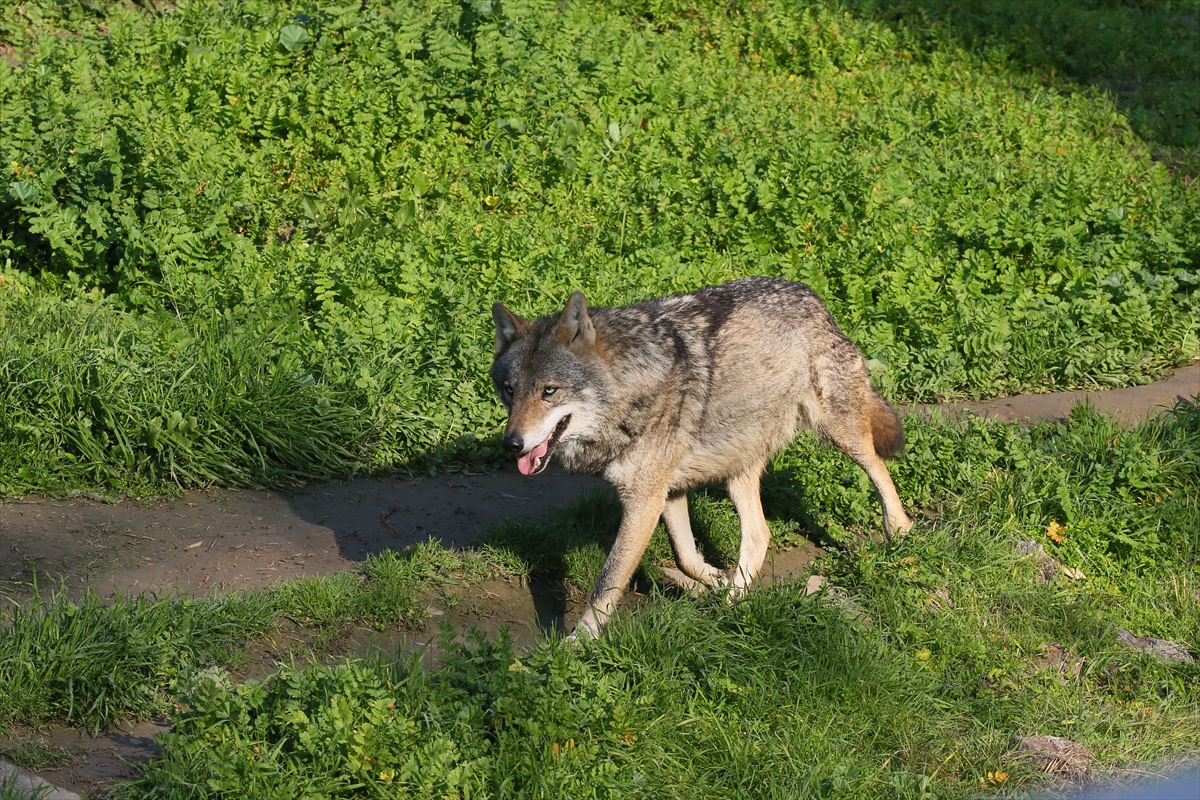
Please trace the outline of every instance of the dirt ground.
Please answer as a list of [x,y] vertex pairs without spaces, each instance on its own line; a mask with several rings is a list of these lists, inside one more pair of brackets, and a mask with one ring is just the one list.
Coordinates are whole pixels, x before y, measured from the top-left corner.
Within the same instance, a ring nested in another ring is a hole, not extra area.
[[185,590],[195,592],[259,587],[287,578],[353,569],[369,555],[435,538],[450,546],[468,546],[495,520],[512,515],[539,515],[597,485],[596,479],[550,471],[535,478],[522,476],[512,466],[511,470],[472,476],[458,475],[420,480],[370,479],[323,483],[295,492],[210,490],[185,492],[181,497],[105,504],[85,499],[27,498],[0,504],[0,595],[28,597],[35,568],[42,586],[61,580],[74,589],[89,583],[96,592]]
[[[373,478],[315,484],[297,491],[194,491],[177,498],[103,503],[85,499],[28,498],[0,501],[0,597],[22,599],[31,595],[35,569],[41,587],[61,583],[78,592],[87,584],[104,596],[115,591],[198,592],[260,587],[287,578],[353,569],[368,555],[434,538],[453,546],[469,546],[494,521],[510,515],[536,516],[600,484],[596,479],[551,471],[535,477],[520,476],[514,468],[478,475],[456,475],[412,481]],[[521,647],[543,634],[564,628],[572,609],[560,586],[491,581],[464,589],[453,609],[430,602],[433,625],[423,634],[350,630],[336,646],[335,653],[390,657],[425,646],[425,660],[436,659],[436,645],[429,645],[438,623],[447,621],[458,631],[474,626],[490,633],[507,625]],[[1145,386],[1102,392],[1065,392],[916,408],[918,412],[974,413],[1003,420],[1063,419],[1078,402],[1089,402],[1129,426],[1180,400],[1200,396],[1200,363],[1194,363],[1165,380]],[[151,720],[93,739],[77,730],[8,731],[7,743],[32,736],[73,753],[67,766],[38,773],[45,780],[86,795],[132,773],[130,763],[147,760],[157,752],[152,735],[167,728],[168,720]],[[771,554],[763,580],[778,580],[803,572],[818,550],[811,545]],[[270,671],[274,655],[287,650],[287,641],[259,645],[240,678],[261,677]],[[302,633],[279,632],[302,643]]]

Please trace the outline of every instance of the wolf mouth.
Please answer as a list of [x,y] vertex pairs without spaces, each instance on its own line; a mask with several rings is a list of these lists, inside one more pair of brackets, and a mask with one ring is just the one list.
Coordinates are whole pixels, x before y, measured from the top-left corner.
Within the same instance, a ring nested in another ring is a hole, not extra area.
[[532,475],[540,473],[549,463],[557,445],[568,426],[571,416],[566,414],[556,425],[550,436],[540,444],[518,459],[518,468],[522,475]]

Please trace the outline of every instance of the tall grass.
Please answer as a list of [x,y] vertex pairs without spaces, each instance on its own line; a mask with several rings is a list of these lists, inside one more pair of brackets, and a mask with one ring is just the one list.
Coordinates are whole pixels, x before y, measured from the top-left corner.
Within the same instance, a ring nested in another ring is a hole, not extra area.
[[61,588],[24,604],[13,604],[0,619],[0,721],[36,724],[56,720],[97,730],[106,729],[124,717],[146,718],[168,709],[167,691],[181,671],[225,662],[248,637],[270,630],[273,613],[260,596],[212,598],[119,596],[109,603],[103,602],[90,590],[76,600]]
[[346,392],[331,386],[319,368],[302,360],[298,343],[304,337],[295,315],[213,313],[191,316],[185,322],[166,312],[132,314],[98,298],[62,300],[41,295],[0,301],[0,489],[0,493],[20,493],[34,488],[135,487],[139,484],[194,486],[217,482],[227,485],[265,484],[305,476],[347,472],[360,462],[368,425],[363,412],[347,402]]

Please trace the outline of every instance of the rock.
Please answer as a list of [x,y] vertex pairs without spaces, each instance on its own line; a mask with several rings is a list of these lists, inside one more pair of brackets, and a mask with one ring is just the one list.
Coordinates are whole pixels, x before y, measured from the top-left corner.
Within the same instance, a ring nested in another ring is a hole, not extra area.
[[1172,641],[1149,637],[1138,637],[1119,627],[1113,626],[1119,642],[1128,647],[1146,652],[1160,658],[1190,664],[1195,664],[1194,658],[1184,647]]
[[1034,540],[1027,538],[1022,538],[1016,542],[1016,549],[1019,555],[1034,555],[1032,554],[1046,555],[1043,546]]
[[872,627],[872,622],[868,615],[851,599],[848,591],[829,582],[823,575],[811,575],[807,581],[804,590],[805,596],[810,596],[824,590],[829,601],[840,609],[846,617],[866,627]]
[[12,791],[12,796],[6,791],[3,796],[39,798],[43,800],[80,800],[80,795],[65,789],[60,788],[48,783],[37,776],[26,774],[11,763],[0,759],[0,786]]
[[1087,766],[1094,758],[1093,752],[1083,745],[1055,736],[1036,736],[1032,737],[1015,737],[1016,754],[1033,758],[1042,771],[1055,774],[1062,773],[1078,774],[1086,771]]

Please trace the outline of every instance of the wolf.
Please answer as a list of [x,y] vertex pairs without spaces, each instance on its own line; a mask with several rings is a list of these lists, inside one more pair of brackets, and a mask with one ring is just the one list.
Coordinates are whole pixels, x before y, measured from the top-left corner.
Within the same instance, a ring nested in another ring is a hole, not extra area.
[[[831,442],[867,472],[881,502],[886,535],[902,534],[911,527],[883,459],[903,452],[905,433],[894,411],[874,390],[862,352],[845,336],[820,298],[805,284],[767,277],[747,277],[714,287],[620,307],[590,307],[583,292],[573,292],[561,313],[526,320],[499,303],[494,304],[495,346],[490,376],[509,414],[502,441],[524,475],[538,474],[555,458],[570,471],[600,475],[615,487],[624,511],[618,535],[572,637],[598,635],[625,590],[660,518],[665,524],[683,582],[694,590],[727,589],[734,598],[745,591],[764,563],[770,533],[761,507],[760,480],[769,459],[792,441],[798,430],[810,429]],[[738,562],[729,575],[708,563],[698,551],[688,522],[687,489],[711,482],[724,482],[739,517],[741,537]]]

